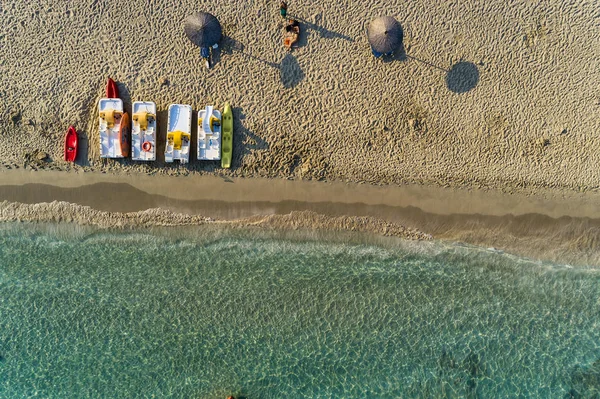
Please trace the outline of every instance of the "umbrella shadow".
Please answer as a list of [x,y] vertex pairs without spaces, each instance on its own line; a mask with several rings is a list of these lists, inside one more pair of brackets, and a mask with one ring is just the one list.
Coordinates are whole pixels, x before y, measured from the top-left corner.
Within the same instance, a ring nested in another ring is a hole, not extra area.
[[396,60],[405,61],[409,59],[419,62],[433,68],[437,69],[446,73],[446,84],[449,90],[455,93],[465,93],[475,88],[479,81],[479,71],[477,67],[474,63],[465,61],[460,61],[449,69],[444,68],[422,59],[406,54],[403,46],[402,45],[400,51],[395,52],[392,56],[383,57],[384,62],[388,62]]
[[296,58],[292,54],[288,53],[281,62],[280,67],[280,74],[281,80],[285,88],[292,88],[299,84],[304,78],[305,74],[302,70]]
[[405,57],[408,59],[411,59],[417,61],[426,65],[433,68],[440,70],[444,72],[449,72],[449,70],[434,64],[428,61],[406,54],[405,53]]
[[475,88],[479,81],[479,72],[477,67],[474,63],[463,61],[461,61],[454,65],[453,65],[451,69],[447,71],[446,80],[446,84],[449,90],[455,93],[465,93]]
[[230,37],[224,37],[222,44],[220,48],[221,52],[230,55],[234,53],[238,53],[246,57],[259,62],[276,69],[280,69],[280,64],[268,61],[264,59],[245,51],[245,47],[244,44]]
[[254,150],[268,150],[270,147],[268,143],[254,132],[247,128],[244,124],[246,117],[241,107],[232,107],[233,117],[233,149],[231,169],[236,169],[242,166],[243,158]]

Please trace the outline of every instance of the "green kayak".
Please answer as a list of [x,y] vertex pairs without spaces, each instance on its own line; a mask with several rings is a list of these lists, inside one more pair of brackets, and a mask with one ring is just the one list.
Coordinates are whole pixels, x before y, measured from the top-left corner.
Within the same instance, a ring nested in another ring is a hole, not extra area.
[[233,115],[232,110],[229,103],[225,103],[225,105],[222,114],[222,147],[221,162],[222,168],[230,168],[231,166],[233,147]]

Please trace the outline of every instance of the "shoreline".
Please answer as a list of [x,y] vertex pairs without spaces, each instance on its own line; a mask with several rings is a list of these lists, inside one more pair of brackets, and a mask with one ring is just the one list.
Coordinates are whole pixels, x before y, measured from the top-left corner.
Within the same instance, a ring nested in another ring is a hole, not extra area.
[[[127,198],[136,195],[150,196],[149,202],[172,201],[175,205],[173,210],[182,210],[193,213],[193,209],[186,209],[185,202],[204,201],[263,203],[281,203],[287,201],[306,203],[325,203],[364,206],[414,207],[426,212],[442,215],[467,214],[479,214],[490,216],[537,214],[554,218],[566,217],[600,219],[600,191],[579,192],[557,189],[537,189],[529,193],[508,193],[497,190],[465,189],[415,185],[385,186],[342,182],[338,181],[326,182],[310,180],[291,180],[257,177],[245,178],[220,177],[212,175],[199,175],[179,176],[115,173],[11,170],[0,172],[0,200],[29,203],[50,202],[54,200],[63,200],[90,206],[96,209],[114,212],[127,212],[148,209],[140,205],[139,199]],[[107,185],[118,185],[125,193],[119,201],[108,202]],[[89,186],[88,203],[79,203],[86,191],[68,190]],[[52,195],[62,194],[64,198],[51,196],[51,188],[56,188]]]
[[430,235],[435,239],[496,248],[519,255],[543,260],[592,265],[600,262],[600,209],[594,205],[600,203],[600,194],[593,192],[578,193],[556,190],[539,191],[530,195],[502,193],[498,191],[464,190],[425,186],[376,186],[335,182],[300,181],[256,178],[236,179],[195,175],[184,177],[88,173],[10,171],[2,173],[0,192],[3,220],[16,220],[4,217],[12,203],[36,204],[60,201],[91,207],[91,211],[81,212],[82,207],[72,207],[72,216],[64,217],[65,207],[24,206],[20,211],[29,221],[68,220],[81,223],[92,214],[99,225],[110,225],[107,220],[123,220],[126,213],[133,226],[140,221],[131,213],[146,213],[145,224],[152,224],[151,215],[159,215],[157,226],[173,214],[186,215],[178,225],[200,224],[209,221],[226,222],[236,226],[253,225],[262,228],[299,229],[341,231],[345,229],[378,235],[390,235],[404,238],[425,239]]

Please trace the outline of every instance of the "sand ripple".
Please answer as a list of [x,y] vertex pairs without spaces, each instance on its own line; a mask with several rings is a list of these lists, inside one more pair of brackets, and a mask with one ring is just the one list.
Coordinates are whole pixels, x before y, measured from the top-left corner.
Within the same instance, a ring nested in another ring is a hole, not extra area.
[[[193,0],[140,2],[119,0],[95,1],[75,0],[59,5],[53,0],[22,1],[10,0],[2,2],[0,73],[5,84],[0,90],[0,156],[4,167],[69,169],[62,161],[62,138],[69,124],[76,124],[82,137],[81,168],[113,172],[126,171],[178,174],[194,173],[356,181],[394,184],[409,183],[510,188],[549,186],[585,190],[599,186],[600,102],[596,86],[600,79],[600,19],[595,2],[563,1],[538,2],[493,0],[482,2],[389,1],[291,2],[289,11],[303,24],[300,47],[288,55],[281,44],[282,30],[276,2],[252,1],[243,3],[219,1],[200,5]],[[118,81],[128,109],[133,99],[155,100],[159,110],[159,155],[163,150],[167,106],[174,102],[193,104],[194,109],[231,102],[235,118],[234,169],[225,172],[212,163],[193,163],[188,167],[166,166],[161,160],[146,166],[127,161],[99,161],[96,105],[109,75]],[[207,71],[199,60],[199,50],[188,42],[181,27],[185,16],[200,10],[209,10],[219,17],[226,36],[214,68]],[[363,29],[366,21],[383,14],[395,15],[404,28],[406,56],[385,62],[371,57]],[[39,150],[49,155],[41,161],[35,157]]]

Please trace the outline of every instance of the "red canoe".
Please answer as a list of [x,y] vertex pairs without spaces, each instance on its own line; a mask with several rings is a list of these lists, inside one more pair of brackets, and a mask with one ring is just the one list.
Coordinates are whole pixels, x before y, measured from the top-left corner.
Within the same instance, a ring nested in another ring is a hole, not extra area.
[[77,132],[74,126],[70,126],[65,136],[64,159],[69,162],[74,162],[77,156],[78,140]]
[[117,86],[115,82],[110,78],[109,78],[107,83],[106,90],[106,97],[109,98],[119,98],[119,94]]

